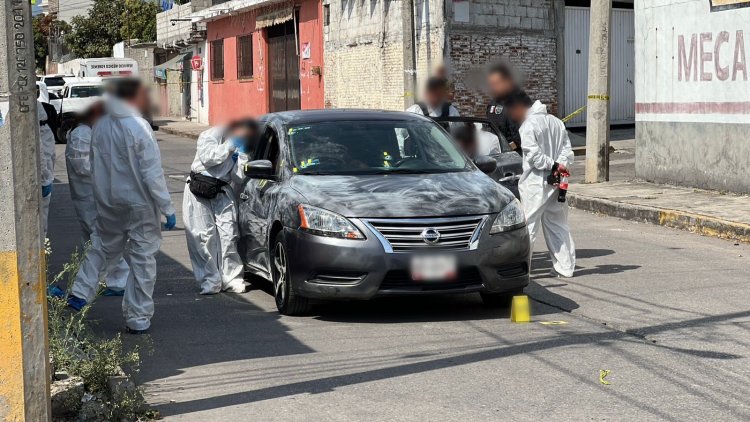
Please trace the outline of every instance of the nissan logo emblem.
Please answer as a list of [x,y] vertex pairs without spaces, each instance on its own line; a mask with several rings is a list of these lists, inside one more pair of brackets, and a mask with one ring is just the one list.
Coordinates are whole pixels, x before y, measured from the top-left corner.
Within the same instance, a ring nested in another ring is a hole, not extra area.
[[440,239],[441,235],[439,231],[434,228],[427,228],[422,231],[421,236],[424,242],[428,244],[436,244]]

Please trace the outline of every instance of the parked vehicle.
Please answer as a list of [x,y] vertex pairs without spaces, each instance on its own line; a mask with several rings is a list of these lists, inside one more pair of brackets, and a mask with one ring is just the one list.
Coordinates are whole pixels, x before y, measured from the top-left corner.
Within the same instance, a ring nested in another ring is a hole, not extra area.
[[485,154],[495,159],[497,163],[497,169],[488,175],[494,180],[507,188],[520,200],[520,194],[518,188],[518,183],[523,171],[523,166],[522,157],[511,149],[507,140],[496,126],[492,122],[485,118],[463,117],[436,117],[432,118],[438,122],[447,122],[453,125],[473,125],[476,129],[480,138],[485,137],[496,138],[498,149],[482,151]]
[[66,78],[67,81],[60,95],[60,99],[51,99],[50,102],[58,111],[60,121],[60,125],[58,131],[58,137],[64,144],[67,132],[71,127],[77,114],[85,110],[88,106],[102,97],[104,90],[103,84],[100,78]]
[[273,113],[261,118],[263,134],[252,161],[244,165],[245,181],[239,189],[240,249],[248,271],[271,281],[278,309],[283,314],[293,315],[307,311],[311,299],[368,299],[378,296],[479,292],[487,305],[503,305],[529,283],[530,244],[523,211],[511,192],[482,173],[495,171],[496,161],[488,157],[477,157],[474,163],[459,150],[446,132],[434,121],[411,113],[349,110],[322,110]]
[[138,64],[134,59],[126,58],[100,58],[80,59],[79,64],[78,77],[111,77],[115,76],[124,77],[133,77],[138,75]]
[[38,77],[38,80],[46,85],[49,93],[52,94],[59,95],[64,87],[66,78],[71,78],[75,76],[71,74],[49,74],[47,75],[42,75]]

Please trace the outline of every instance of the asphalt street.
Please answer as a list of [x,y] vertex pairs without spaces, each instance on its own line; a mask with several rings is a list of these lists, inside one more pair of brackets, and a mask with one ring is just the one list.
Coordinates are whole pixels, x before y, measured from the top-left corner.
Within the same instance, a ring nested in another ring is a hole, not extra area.
[[[577,248],[578,270],[574,279],[549,279],[550,263],[542,240],[535,246],[532,283],[527,292],[533,300],[533,323],[511,324],[508,309],[484,309],[478,295],[377,300],[319,305],[306,317],[279,317],[267,284],[257,283],[251,293],[200,296],[191,272],[180,215],[184,179],[194,155],[195,141],[158,133],[165,170],[178,214],[178,230],[164,233],[155,294],[156,308],[150,338],[125,336],[128,345],[142,344],[149,348],[136,379],[145,386],[147,398],[167,420],[188,421],[261,420],[288,421],[629,420],[750,420],[750,305],[750,246],[661,227],[608,218],[573,210],[570,217]],[[63,155],[64,146],[59,146],[50,220],[51,270],[58,271],[78,242],[80,233],[69,198]],[[124,331],[119,298],[101,297],[95,302],[91,316],[102,335],[113,336]],[[600,370],[609,370],[608,385],[600,384]]]

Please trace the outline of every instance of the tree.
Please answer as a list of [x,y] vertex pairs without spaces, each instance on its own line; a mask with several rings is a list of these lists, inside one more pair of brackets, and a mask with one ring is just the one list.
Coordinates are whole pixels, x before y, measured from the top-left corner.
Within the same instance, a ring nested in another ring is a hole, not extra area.
[[50,32],[51,23],[54,21],[53,17],[49,15],[37,15],[32,20],[32,27],[34,40],[35,58],[35,62],[37,71],[43,71],[46,67],[46,59],[48,55],[48,43]]
[[73,54],[80,58],[105,57],[111,56],[113,45],[123,40],[120,31],[123,16],[125,9],[124,4],[119,0],[95,0],[87,16],[77,16],[72,19],[72,32],[65,38]]
[[162,10],[155,0],[125,0],[125,9],[122,19],[123,25],[121,29],[121,37],[126,40],[133,39],[137,39],[141,41],[156,41],[156,14]]

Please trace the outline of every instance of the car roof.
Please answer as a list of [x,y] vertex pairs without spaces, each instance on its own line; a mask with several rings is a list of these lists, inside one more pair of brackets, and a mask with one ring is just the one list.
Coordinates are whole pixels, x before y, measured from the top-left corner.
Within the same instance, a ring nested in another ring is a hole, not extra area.
[[413,113],[381,110],[361,109],[321,109],[317,110],[304,110],[288,111],[266,114],[260,118],[267,121],[278,120],[283,124],[287,125],[296,124],[304,124],[337,121],[360,121],[364,120],[377,121],[424,121],[429,120],[423,116]]

